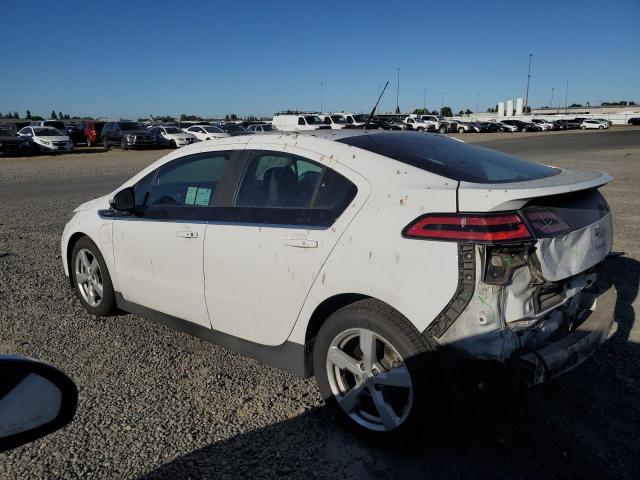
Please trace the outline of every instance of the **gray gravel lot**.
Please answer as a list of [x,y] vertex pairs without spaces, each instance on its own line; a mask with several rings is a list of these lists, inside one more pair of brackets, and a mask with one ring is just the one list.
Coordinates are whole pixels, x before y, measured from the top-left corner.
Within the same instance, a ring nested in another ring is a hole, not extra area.
[[615,478],[636,479],[640,477],[640,327],[634,324],[640,271],[640,173],[640,128],[616,128],[602,132],[555,132],[543,134],[465,134],[462,139],[533,160],[574,168],[607,170],[616,180],[603,189],[614,213],[615,249],[627,253],[609,262],[606,272],[620,292],[615,314],[620,325],[617,333],[592,359],[558,381],[518,396],[474,396],[446,431],[433,430],[423,440],[402,449],[383,449],[359,443],[332,423],[312,380],[303,380],[132,315],[95,320],[84,312],[63,276],[59,252],[59,237],[75,206],[110,190],[167,151],[101,152],[21,159],[0,158],[0,352],[31,356],[55,364],[74,378],[80,390],[78,413],[72,424],[49,437],[0,455],[0,479],[75,478],[311,478]]

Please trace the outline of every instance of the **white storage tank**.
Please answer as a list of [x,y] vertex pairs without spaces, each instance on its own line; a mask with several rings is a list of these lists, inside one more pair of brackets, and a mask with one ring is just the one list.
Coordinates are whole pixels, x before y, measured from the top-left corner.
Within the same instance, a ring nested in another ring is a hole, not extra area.
[[522,115],[523,113],[524,102],[523,98],[517,98],[516,101],[516,115]]
[[497,112],[498,117],[501,117],[505,115],[505,106],[504,102],[499,102],[498,105],[498,114]]
[[506,106],[506,116],[513,116],[513,109],[514,105],[513,104],[513,99],[512,101],[511,99],[507,101]]

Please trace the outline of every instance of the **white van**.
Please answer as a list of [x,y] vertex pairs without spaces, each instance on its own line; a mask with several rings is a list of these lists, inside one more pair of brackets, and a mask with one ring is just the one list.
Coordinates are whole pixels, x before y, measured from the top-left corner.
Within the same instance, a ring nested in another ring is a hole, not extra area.
[[322,118],[315,114],[276,114],[273,118],[272,124],[280,131],[300,131],[307,130],[328,129],[332,128],[328,125],[325,125]]
[[342,129],[350,125],[349,123],[343,114],[321,114],[320,117],[323,121],[325,125],[327,125],[332,129]]

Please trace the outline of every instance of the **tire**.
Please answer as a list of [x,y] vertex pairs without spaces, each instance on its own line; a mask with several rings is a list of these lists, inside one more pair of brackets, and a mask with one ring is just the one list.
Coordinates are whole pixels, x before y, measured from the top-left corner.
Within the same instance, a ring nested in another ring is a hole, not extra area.
[[602,125],[601,125],[597,128],[600,130],[604,130],[605,127]]
[[[102,255],[95,243],[87,237],[82,237],[75,243],[72,253],[71,262],[69,267],[76,293],[82,305],[92,316],[108,316],[116,311],[115,293],[107,267]],[[86,280],[80,276],[87,276]]]
[[465,132],[464,128],[459,128],[458,131],[459,135],[460,134],[466,133]]
[[587,130],[585,129],[588,127],[584,126],[579,127],[583,130]]
[[109,150],[110,148],[108,141],[109,140],[105,137],[103,137],[103,146],[105,150]]
[[[405,317],[387,305],[374,299],[367,299],[349,305],[332,314],[322,326],[314,340],[313,362],[317,384],[327,406],[342,425],[365,439],[374,441],[391,439],[401,441],[413,438],[420,430],[421,420],[434,408],[441,409],[445,390],[440,387],[440,364],[433,349]],[[377,362],[368,362],[362,352],[360,345],[375,345]],[[338,367],[335,362],[345,361],[344,367]],[[391,369],[395,372],[391,377],[387,374]],[[392,378],[396,385],[387,384]],[[375,405],[382,405],[386,407],[380,409]],[[354,369],[362,374],[356,376]],[[440,410],[436,416],[442,418]]]
[[176,149],[177,147],[176,141],[175,140],[171,140],[169,143],[170,148]]
[[446,125],[441,125],[438,130],[440,132],[438,133],[445,134],[447,132],[447,128]]
[[128,150],[128,146],[127,142],[125,138],[122,138],[120,144],[121,149],[124,150]]

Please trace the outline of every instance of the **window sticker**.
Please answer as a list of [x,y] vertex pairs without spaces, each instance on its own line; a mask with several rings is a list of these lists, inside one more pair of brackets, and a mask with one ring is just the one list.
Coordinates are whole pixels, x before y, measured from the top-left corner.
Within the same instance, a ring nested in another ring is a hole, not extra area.
[[185,205],[194,205],[194,204],[196,200],[196,196],[198,189],[197,187],[188,187],[185,199]]
[[209,188],[198,188],[195,200],[195,205],[204,206],[208,206],[212,190]]

